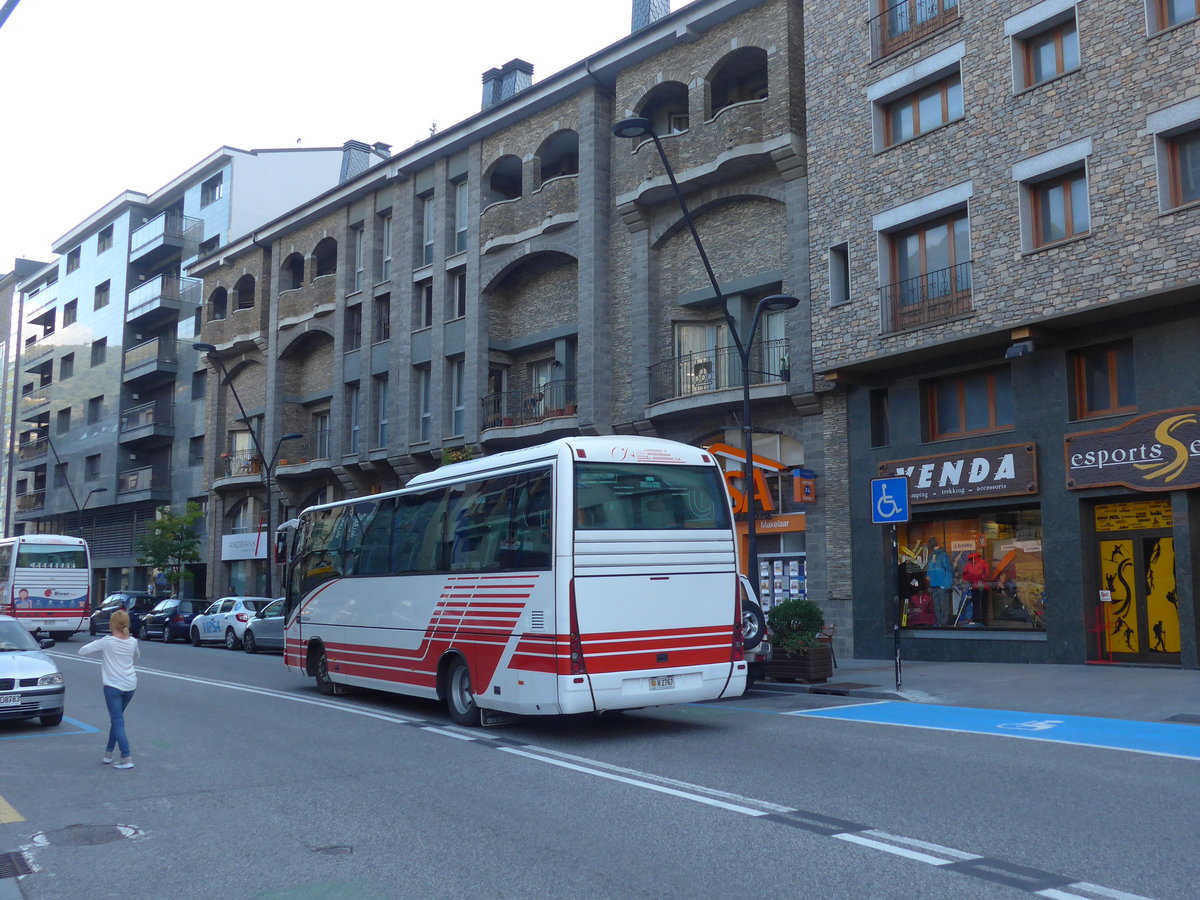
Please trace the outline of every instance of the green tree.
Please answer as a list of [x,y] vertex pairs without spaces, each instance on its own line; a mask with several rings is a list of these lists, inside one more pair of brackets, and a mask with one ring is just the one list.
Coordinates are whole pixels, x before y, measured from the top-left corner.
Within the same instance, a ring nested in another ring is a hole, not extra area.
[[157,518],[149,525],[145,534],[138,538],[135,546],[139,562],[150,566],[164,573],[174,595],[178,595],[180,582],[192,577],[192,573],[183,568],[188,563],[196,562],[200,560],[199,548],[200,538],[191,526],[204,514],[198,503],[188,501],[182,514],[173,514],[169,506],[160,507],[157,511]]

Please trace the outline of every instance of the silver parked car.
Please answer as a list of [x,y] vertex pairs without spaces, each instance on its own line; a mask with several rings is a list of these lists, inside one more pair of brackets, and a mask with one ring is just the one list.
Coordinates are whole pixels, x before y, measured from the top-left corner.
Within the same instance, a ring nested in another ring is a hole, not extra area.
[[58,726],[63,719],[65,696],[64,680],[53,659],[41,651],[54,646],[54,640],[47,638],[36,640],[18,619],[0,614],[0,719],[39,717],[42,726]]
[[254,653],[261,649],[284,649],[284,598],[280,597],[264,608],[257,611],[247,624],[242,637],[243,649],[248,653]]

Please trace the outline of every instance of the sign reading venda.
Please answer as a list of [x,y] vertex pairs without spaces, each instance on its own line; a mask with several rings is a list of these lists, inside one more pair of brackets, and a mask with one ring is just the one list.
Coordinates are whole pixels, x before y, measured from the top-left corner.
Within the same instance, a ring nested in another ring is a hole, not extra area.
[[1158,412],[1142,416],[1116,428],[1070,434],[1065,439],[1067,488],[1077,489],[1101,486],[1122,485],[1139,491],[1164,491],[1190,489],[1200,486],[1200,408],[1186,408]]
[[926,503],[987,497],[1034,494],[1038,491],[1037,481],[1036,448],[1033,443],[883,462],[879,466],[879,476],[907,476],[909,486],[910,503]]

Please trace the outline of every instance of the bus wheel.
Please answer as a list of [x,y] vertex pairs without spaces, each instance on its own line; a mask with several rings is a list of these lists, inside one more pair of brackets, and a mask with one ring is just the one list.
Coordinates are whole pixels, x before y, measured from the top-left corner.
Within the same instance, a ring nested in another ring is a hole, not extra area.
[[328,669],[327,657],[323,648],[320,650],[315,671],[315,679],[317,688],[320,693],[324,695],[334,695],[336,692],[336,685],[330,677]]
[[475,701],[472,691],[469,670],[465,662],[460,658],[456,658],[450,665],[446,678],[446,704],[450,717],[456,724],[464,726],[479,726],[481,719],[481,712]]

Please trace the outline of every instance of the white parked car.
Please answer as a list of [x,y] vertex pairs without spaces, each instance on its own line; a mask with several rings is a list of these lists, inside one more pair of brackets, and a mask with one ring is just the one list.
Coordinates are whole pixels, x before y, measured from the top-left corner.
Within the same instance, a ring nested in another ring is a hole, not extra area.
[[285,645],[284,630],[284,598],[280,597],[255,613],[246,627],[242,635],[243,650],[252,654],[261,649],[272,649],[283,650]]
[[10,616],[0,615],[0,720],[15,718],[39,718],[43,726],[58,726],[63,719],[65,694],[64,680],[53,659],[41,651],[54,646],[55,641],[48,638],[37,640],[20,621]]
[[193,619],[189,632],[192,645],[198,647],[205,643],[221,642],[230,650],[239,649],[242,645],[242,636],[248,623],[256,612],[272,602],[272,598],[258,597],[226,597],[214,601],[204,612]]

